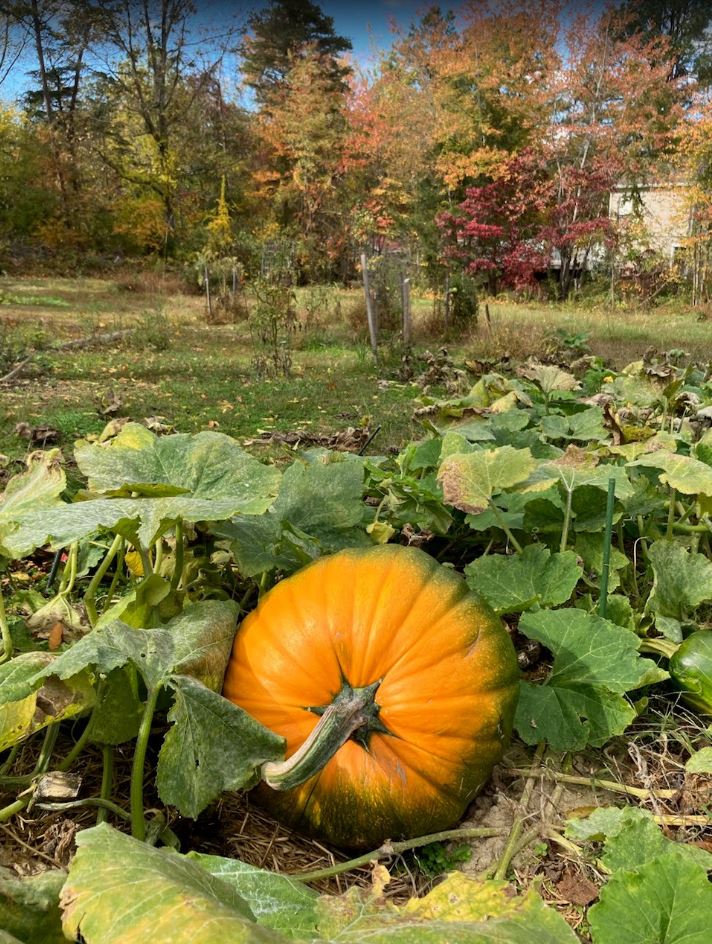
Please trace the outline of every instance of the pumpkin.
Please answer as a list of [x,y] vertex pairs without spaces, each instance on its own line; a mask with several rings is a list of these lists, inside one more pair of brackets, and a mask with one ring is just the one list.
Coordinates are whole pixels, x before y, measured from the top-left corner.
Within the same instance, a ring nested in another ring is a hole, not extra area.
[[510,735],[518,688],[518,667],[513,645],[501,622],[481,599],[469,591],[462,577],[421,551],[391,544],[368,549],[349,549],[317,561],[276,585],[239,627],[225,677],[224,695],[287,740],[286,763],[266,764],[256,798],[284,823],[341,847],[374,848],[387,839],[408,838],[444,829],[456,822],[489,777]]

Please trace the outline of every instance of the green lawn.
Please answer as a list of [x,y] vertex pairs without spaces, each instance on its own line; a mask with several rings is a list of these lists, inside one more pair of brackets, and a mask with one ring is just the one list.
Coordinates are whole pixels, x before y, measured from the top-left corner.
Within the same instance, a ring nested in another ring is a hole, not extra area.
[[[397,446],[419,433],[412,416],[418,385],[399,381],[399,350],[385,346],[381,363],[375,366],[367,346],[360,290],[331,290],[316,313],[308,314],[309,289],[297,292],[303,328],[298,332],[293,377],[257,380],[251,366],[252,351],[247,324],[206,325],[203,298],[176,293],[175,282],[89,279],[4,279],[0,284],[0,362],[4,373],[14,354],[28,346],[45,348],[13,384],[0,387],[0,453],[17,460],[32,446],[14,433],[17,423],[50,426],[59,432],[59,445],[69,447],[77,437],[98,433],[114,415],[138,420],[159,415],[181,432],[215,428],[241,439],[253,439],[262,431],[306,429],[322,435],[362,424],[383,427],[372,450]],[[541,356],[550,348],[557,329],[569,335],[587,334],[591,350],[619,368],[652,345],[660,350],[682,347],[700,359],[712,356],[712,327],[681,305],[645,312],[565,307],[490,301],[491,325],[482,317],[472,336],[448,339],[447,345],[456,363],[472,357]],[[443,343],[433,322],[431,299],[414,299],[416,350],[435,349]],[[136,329],[122,340],[85,350],[51,351],[51,345],[70,339],[131,328]],[[270,448],[277,457],[289,447],[252,446],[257,450]],[[111,401],[120,404],[116,413],[102,413]]]

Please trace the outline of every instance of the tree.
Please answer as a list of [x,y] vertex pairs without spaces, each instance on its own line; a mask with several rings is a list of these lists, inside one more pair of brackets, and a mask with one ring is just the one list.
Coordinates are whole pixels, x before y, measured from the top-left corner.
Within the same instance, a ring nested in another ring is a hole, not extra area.
[[648,42],[664,35],[669,41],[672,53],[669,71],[669,80],[693,75],[701,84],[708,85],[712,80],[712,37],[709,30],[712,25],[712,8],[708,0],[627,0],[620,9],[624,15],[620,34],[627,38],[638,35]]
[[345,91],[345,83],[351,69],[339,58],[352,49],[350,41],[336,34],[334,30],[333,18],[328,16],[312,0],[270,0],[266,8],[251,15],[248,21],[248,32],[241,45],[243,78],[253,91],[258,105],[263,109],[272,107],[289,74],[295,66],[295,59],[307,53],[320,61],[324,81],[335,91]]

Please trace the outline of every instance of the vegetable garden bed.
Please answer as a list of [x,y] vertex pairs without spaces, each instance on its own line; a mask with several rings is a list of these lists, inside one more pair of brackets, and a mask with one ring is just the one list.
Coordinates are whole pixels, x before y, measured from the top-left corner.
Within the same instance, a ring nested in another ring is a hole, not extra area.
[[[81,940],[106,944],[144,940],[347,941],[559,941],[708,943],[711,905],[710,757],[712,553],[712,382],[708,369],[662,355],[615,372],[593,357],[571,368],[530,362],[513,373],[487,372],[469,389],[446,399],[423,395],[417,411],[424,435],[394,456],[363,456],[314,448],[283,469],[254,458],[229,437],[213,432],[159,436],[134,423],[102,442],[78,442],[74,454],[84,488],[70,497],[59,451],[34,453],[0,500],[4,658],[0,667],[0,820],[17,868],[0,876],[0,941]],[[507,625],[522,671],[513,742],[490,784],[451,834],[383,844],[355,860],[286,831],[235,793],[253,786],[265,764],[284,757],[283,741],[219,694],[237,623],[273,585],[325,554],[389,543],[410,544],[457,571]]]

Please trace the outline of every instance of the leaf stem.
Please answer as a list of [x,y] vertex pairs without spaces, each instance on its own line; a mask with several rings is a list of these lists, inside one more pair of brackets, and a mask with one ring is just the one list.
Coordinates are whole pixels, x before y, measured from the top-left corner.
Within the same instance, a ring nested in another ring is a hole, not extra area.
[[2,637],[2,652],[0,655],[0,664],[10,659],[13,652],[13,642],[6,616],[4,601],[1,586],[0,588],[0,630]]
[[79,808],[87,806],[91,806],[98,807],[100,812],[105,811],[111,812],[120,818],[127,822],[131,821],[131,815],[116,803],[101,796],[89,797],[67,802],[38,803],[37,807],[44,810],[55,811],[61,811],[73,808]]
[[170,583],[171,590],[176,590],[179,588],[183,574],[184,560],[184,531],[182,519],[178,518],[175,524],[175,558],[174,569]]
[[667,539],[671,541],[673,534],[673,528],[675,520],[676,508],[676,498],[677,492],[673,487],[671,490],[668,512],[666,535]]
[[105,612],[110,605],[118,582],[122,574],[124,561],[125,549],[125,540],[122,538],[119,545],[116,563],[116,568],[106,595],[106,604],[103,611]]
[[516,853],[518,844],[522,836],[526,814],[534,787],[536,771],[540,764],[545,750],[545,742],[541,742],[536,748],[531,767],[527,775],[519,806],[520,811],[514,820],[503,853],[492,876],[497,880],[504,879],[513,858]]
[[501,828],[491,827],[464,827],[459,829],[448,830],[398,842],[387,842],[377,849],[350,860],[339,863],[331,867],[305,872],[291,872],[286,874],[305,882],[310,882],[328,878],[365,866],[375,861],[401,854],[412,849],[438,842],[479,838],[488,838],[504,835],[507,831]]
[[[110,798],[113,786],[114,765],[113,760],[113,747],[109,744],[102,744],[102,777],[99,800],[103,801],[99,808],[96,821],[97,825],[101,824],[107,820],[107,811],[112,808],[103,804],[111,803]],[[120,815],[125,816],[125,811],[122,810]]]
[[95,602],[96,594],[100,584],[107,572],[111,563],[116,555],[124,539],[119,535],[116,535],[101,563],[94,574],[85,592],[83,599],[91,625],[94,627],[98,619]]
[[503,530],[509,541],[518,553],[522,553],[523,549],[509,528],[500,510],[491,498],[487,500],[499,527]]
[[132,767],[130,790],[130,799],[132,835],[136,838],[143,841],[146,834],[146,825],[144,815],[143,793],[145,760],[152,723],[158,697],[162,687],[159,683],[154,689],[149,689],[136,742]]
[[559,549],[561,554],[565,551],[567,546],[572,512],[573,489],[567,489],[566,503],[560,545]]
[[153,573],[153,567],[149,552],[140,542],[137,542],[135,546],[138,551],[141,558],[144,579]]

